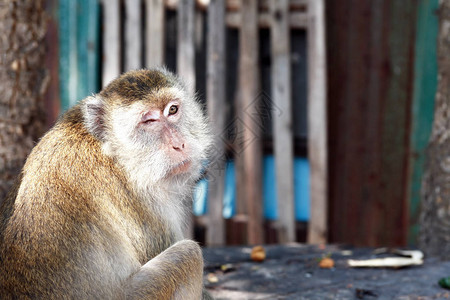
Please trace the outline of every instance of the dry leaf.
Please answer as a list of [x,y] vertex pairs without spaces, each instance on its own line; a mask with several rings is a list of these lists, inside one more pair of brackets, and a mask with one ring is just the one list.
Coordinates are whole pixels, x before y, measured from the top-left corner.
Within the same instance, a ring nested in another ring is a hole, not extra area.
[[252,248],[251,254],[250,256],[253,261],[261,262],[265,260],[266,256],[266,254],[264,248],[261,246],[256,246]]
[[322,268],[333,268],[334,266],[334,260],[328,257],[324,257],[326,258],[321,259],[319,263],[319,267]]

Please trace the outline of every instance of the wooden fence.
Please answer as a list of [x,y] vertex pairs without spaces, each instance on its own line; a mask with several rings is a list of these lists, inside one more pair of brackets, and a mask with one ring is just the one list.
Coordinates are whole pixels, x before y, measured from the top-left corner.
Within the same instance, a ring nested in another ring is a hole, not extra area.
[[[100,81],[103,86],[124,71],[167,64],[167,52],[165,41],[169,38],[176,38],[176,70],[185,80],[193,93],[198,79],[196,75],[195,46],[202,34],[206,44],[206,73],[205,92],[208,111],[216,137],[215,150],[208,175],[215,180],[210,180],[208,190],[208,214],[205,218],[207,226],[206,244],[211,245],[225,244],[225,225],[222,212],[223,208],[225,156],[228,148],[232,148],[237,171],[237,218],[246,221],[246,241],[251,244],[263,243],[262,185],[261,102],[257,100],[260,92],[259,43],[259,28],[269,28],[271,37],[271,88],[270,103],[285,114],[277,114],[270,108],[274,131],[273,147],[275,156],[279,217],[276,225],[279,242],[295,242],[293,148],[292,113],[299,109],[292,106],[292,94],[290,43],[290,30],[295,29],[307,30],[307,90],[307,125],[308,131],[307,150],[310,167],[310,216],[307,241],[311,243],[325,243],[327,236],[327,162],[326,85],[324,0],[282,0],[278,1],[256,0],[201,1],[189,0],[102,0],[101,5],[101,75]],[[237,81],[236,124],[239,143],[230,144],[223,135],[227,130],[226,112],[229,105],[226,100],[226,74],[229,70],[226,61],[226,52],[230,45],[226,45],[226,27],[239,30]],[[168,36],[165,19],[168,12],[175,12],[177,20],[176,37]],[[200,13],[206,13],[206,31],[198,30]],[[97,0],[81,0],[89,3],[98,9]],[[100,45],[91,40],[91,46]],[[62,23],[71,21],[59,19]],[[74,3],[66,0],[60,2]]]

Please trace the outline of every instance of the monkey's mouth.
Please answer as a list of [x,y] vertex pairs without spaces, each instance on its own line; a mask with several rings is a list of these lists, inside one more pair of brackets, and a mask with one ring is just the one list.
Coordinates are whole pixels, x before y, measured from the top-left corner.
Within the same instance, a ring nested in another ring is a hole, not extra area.
[[185,160],[180,163],[175,165],[170,169],[169,174],[172,175],[176,175],[188,172],[191,166],[191,161],[189,160]]

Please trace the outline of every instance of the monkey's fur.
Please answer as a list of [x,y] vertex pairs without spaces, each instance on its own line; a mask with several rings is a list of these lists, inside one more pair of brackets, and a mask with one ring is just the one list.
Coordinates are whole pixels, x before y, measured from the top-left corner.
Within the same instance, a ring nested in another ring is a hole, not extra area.
[[[163,69],[131,71],[116,79],[98,94],[84,100],[67,112],[36,146],[29,156],[15,186],[0,206],[0,298],[77,299],[202,299],[203,260],[201,250],[195,242],[182,239],[182,220],[193,185],[200,175],[201,163],[205,158],[211,140],[204,115],[198,103],[187,94],[182,84],[174,75]],[[203,297],[208,298],[207,292],[203,292]]]

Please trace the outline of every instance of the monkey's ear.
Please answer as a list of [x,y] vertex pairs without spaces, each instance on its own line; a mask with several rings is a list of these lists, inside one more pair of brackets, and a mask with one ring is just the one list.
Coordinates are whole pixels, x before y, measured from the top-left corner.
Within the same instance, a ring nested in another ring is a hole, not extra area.
[[98,95],[93,95],[95,96],[90,96],[85,99],[82,110],[83,110],[84,120],[85,125],[90,133],[96,137],[100,140],[104,140],[105,128],[105,111],[104,104],[101,97]]

